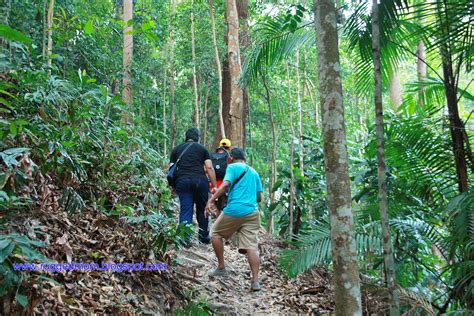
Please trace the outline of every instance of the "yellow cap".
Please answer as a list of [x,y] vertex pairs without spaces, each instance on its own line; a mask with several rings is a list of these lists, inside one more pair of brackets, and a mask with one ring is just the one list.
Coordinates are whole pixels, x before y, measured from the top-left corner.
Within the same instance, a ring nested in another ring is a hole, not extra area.
[[219,144],[220,147],[230,148],[231,146],[231,141],[228,139],[222,139]]

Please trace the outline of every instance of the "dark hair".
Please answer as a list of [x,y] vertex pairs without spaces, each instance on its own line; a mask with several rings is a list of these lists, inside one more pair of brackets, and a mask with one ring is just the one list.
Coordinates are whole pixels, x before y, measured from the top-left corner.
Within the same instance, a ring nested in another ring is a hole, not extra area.
[[198,129],[196,128],[191,128],[187,130],[185,136],[185,141],[192,140],[196,142],[199,142],[200,137],[200,133]]
[[245,160],[245,151],[241,148],[237,147],[233,147],[230,152],[230,156],[235,159],[244,160]]

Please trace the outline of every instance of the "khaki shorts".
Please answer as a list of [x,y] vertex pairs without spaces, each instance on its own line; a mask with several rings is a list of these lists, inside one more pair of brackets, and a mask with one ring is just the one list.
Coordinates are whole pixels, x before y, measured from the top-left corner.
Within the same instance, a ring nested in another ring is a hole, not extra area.
[[216,236],[228,239],[235,233],[235,240],[232,241],[237,245],[240,253],[246,253],[246,249],[258,249],[258,235],[260,227],[259,214],[258,210],[243,217],[235,217],[227,215],[223,213],[218,217],[212,228],[212,236]]

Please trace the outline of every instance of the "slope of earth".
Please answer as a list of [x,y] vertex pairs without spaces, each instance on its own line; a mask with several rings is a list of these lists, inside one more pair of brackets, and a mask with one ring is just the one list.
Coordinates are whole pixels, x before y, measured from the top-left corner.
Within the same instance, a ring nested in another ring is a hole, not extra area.
[[225,245],[226,268],[230,271],[226,277],[212,278],[207,276],[208,270],[216,266],[216,260],[211,245],[194,245],[190,248],[180,250],[175,253],[174,268],[181,279],[181,285],[186,288],[196,301],[205,301],[214,312],[225,314],[279,314],[298,313],[329,314],[334,310],[333,291],[329,274],[322,269],[314,269],[294,279],[288,279],[282,272],[277,270],[276,259],[282,245],[272,237],[262,235],[259,246],[261,263],[260,275],[262,290],[258,292],[250,292],[250,272],[246,257],[238,253],[236,248],[230,243]]

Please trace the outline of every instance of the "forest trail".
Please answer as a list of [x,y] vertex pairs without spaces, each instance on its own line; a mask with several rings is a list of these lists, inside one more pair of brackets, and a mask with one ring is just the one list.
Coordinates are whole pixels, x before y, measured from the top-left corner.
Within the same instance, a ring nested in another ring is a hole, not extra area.
[[323,270],[313,269],[294,279],[288,279],[283,272],[277,270],[277,255],[282,245],[274,238],[261,234],[259,246],[261,261],[260,268],[261,292],[250,292],[250,272],[246,257],[238,253],[237,248],[230,243],[225,245],[225,252],[226,268],[230,271],[226,277],[214,278],[208,277],[207,273],[217,262],[211,245],[196,244],[189,248],[176,251],[173,269],[181,280],[181,286],[192,292],[194,302],[205,301],[215,312],[223,314],[260,314],[303,313],[326,314],[334,310],[333,291],[329,274]]

